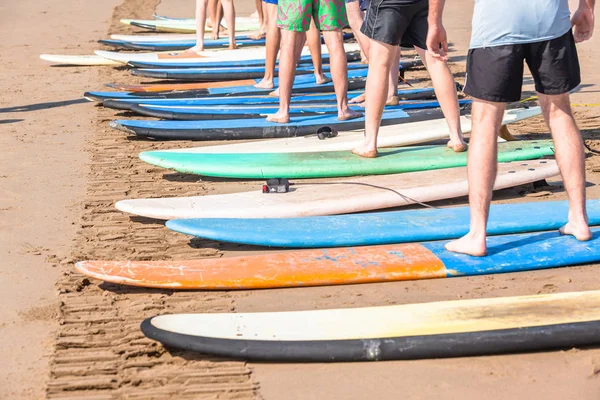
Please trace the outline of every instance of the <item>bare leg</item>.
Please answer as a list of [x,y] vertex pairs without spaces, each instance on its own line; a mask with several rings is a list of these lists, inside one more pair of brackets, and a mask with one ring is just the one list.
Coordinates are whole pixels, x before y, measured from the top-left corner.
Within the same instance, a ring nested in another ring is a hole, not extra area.
[[431,77],[436,96],[448,125],[449,130],[450,140],[447,145],[456,152],[462,152],[467,150],[467,145],[464,140],[460,123],[460,112],[458,104],[458,99],[454,77],[446,62],[432,57],[429,52],[415,46],[415,49],[426,67]]
[[226,20],[228,30],[229,42],[229,49],[236,49],[237,47],[235,37],[235,8],[233,0],[221,0]]
[[258,17],[260,25],[259,31],[254,34],[248,36],[252,39],[258,40],[266,37],[266,35],[268,28],[268,19],[265,15],[268,13],[267,6],[271,3],[266,3],[261,0],[255,0],[257,12]]
[[399,68],[399,64],[401,55],[400,46],[394,46],[396,47],[391,66],[389,73],[388,87],[386,105],[399,105],[398,92]]
[[289,110],[297,63],[297,48],[303,46],[306,40],[306,33],[284,30],[283,29],[281,41],[281,53],[279,65],[279,89],[280,106],[277,113],[267,117],[267,121],[282,123],[289,123]]
[[329,81],[323,72],[322,64],[321,41],[321,33],[317,28],[314,21],[312,19],[309,31],[307,33],[307,42],[313,63],[315,79],[317,84],[323,84]]
[[362,61],[366,63],[368,59],[369,49],[369,38],[362,33],[361,29],[364,19],[364,15],[359,6],[359,1],[354,1],[346,4],[346,10],[349,24],[351,28],[355,38],[359,44],[361,51],[361,57]]
[[223,29],[221,24],[223,17],[223,10],[221,0],[212,0],[215,4],[211,18],[214,21],[212,29],[211,38],[214,40],[218,39],[220,33]]
[[457,240],[450,242],[444,247],[449,251],[467,254],[474,256],[483,256],[487,254],[486,237],[486,229],[493,188],[497,172],[497,137],[501,126],[505,107],[505,103],[497,103],[474,99],[472,109],[473,126],[470,143],[470,150],[468,154],[468,174],[470,214],[470,233]]
[[545,95],[538,93],[539,101],[543,111],[544,117],[552,133],[556,150],[556,157],[569,199],[568,223],[559,230],[563,234],[573,235],[577,240],[584,241],[591,239],[592,235],[588,226],[588,219],[586,209],[586,199],[585,186],[586,182],[585,171],[585,154],[580,132],[572,115],[569,93],[558,95]]
[[366,98],[365,139],[361,145],[352,150],[353,153],[362,157],[372,158],[377,157],[377,138],[382,116],[388,93],[388,88],[391,65],[396,54],[398,46],[394,46],[371,39],[369,61],[370,59],[367,79]]
[[199,52],[204,50],[204,38],[206,22],[208,1],[206,0],[197,0],[196,5],[195,17],[196,19],[196,45],[185,51],[193,53]]
[[265,3],[265,11],[264,16],[267,25],[266,48],[265,74],[262,80],[254,86],[254,87],[269,89],[274,87],[273,81],[274,77],[274,72],[276,64],[277,56],[280,47],[281,33],[276,21],[277,19],[277,5],[268,3]]
[[362,117],[361,113],[351,110],[348,105],[348,98],[347,100],[348,85],[347,60],[343,42],[343,33],[340,31],[324,31],[323,34],[330,56],[330,69],[336,95],[338,110],[338,120],[347,120]]

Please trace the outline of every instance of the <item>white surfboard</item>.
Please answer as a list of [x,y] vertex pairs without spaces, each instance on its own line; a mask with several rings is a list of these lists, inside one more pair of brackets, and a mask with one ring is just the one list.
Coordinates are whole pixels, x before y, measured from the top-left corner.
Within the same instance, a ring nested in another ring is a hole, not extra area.
[[196,40],[196,34],[146,34],[132,35],[112,34],[110,39],[124,41],[133,43],[142,42],[154,43],[159,42],[173,42],[191,40]]
[[122,63],[107,59],[107,58],[96,55],[63,55],[47,54],[43,54],[39,56],[43,60],[62,65],[85,66],[99,66],[106,65],[111,66],[122,65]]
[[[94,54],[110,60],[126,64],[130,62],[154,62],[159,61],[162,63],[196,63],[201,64],[209,62],[229,61],[238,60],[250,60],[265,59],[267,50],[263,47],[252,48],[231,50],[209,51],[205,51],[198,53],[186,53],[182,51],[141,53],[137,52],[118,52],[98,50]],[[359,51],[359,47],[357,43],[344,44],[346,52],[355,52]],[[324,44],[322,47],[322,54],[328,54],[328,49]],[[310,53],[307,47],[302,50],[302,55],[309,55]]]
[[[304,152],[337,151],[350,150],[359,145],[364,137],[362,132],[350,131],[339,132],[337,137],[321,140],[314,136],[292,138],[264,140],[251,142],[166,150],[160,151],[195,153],[271,153]],[[429,120],[381,127],[377,144],[381,147],[393,147],[413,145],[430,141],[448,138],[448,129],[445,119]],[[533,107],[528,109],[521,109],[507,110],[503,118],[503,124],[509,124],[540,115],[541,107]],[[461,116],[461,125],[464,133],[470,132],[472,128],[470,116]]]
[[[176,198],[165,198],[124,200],[116,203],[116,208],[127,213],[158,219],[195,218],[282,218],[341,214],[382,209],[463,196],[468,194],[467,167],[454,168],[408,173],[332,180],[326,183],[299,183],[290,187],[289,193],[273,194],[265,194],[260,191],[243,192],[239,193]],[[556,162],[552,160],[535,160],[500,164],[494,189],[505,188],[536,181],[557,175],[559,171]]]

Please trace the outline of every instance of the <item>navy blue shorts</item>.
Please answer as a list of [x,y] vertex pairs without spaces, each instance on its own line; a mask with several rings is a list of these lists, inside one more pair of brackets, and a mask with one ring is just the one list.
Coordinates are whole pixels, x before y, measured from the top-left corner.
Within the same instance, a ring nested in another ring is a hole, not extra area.
[[278,0],[261,0],[264,2],[270,4],[278,5]]

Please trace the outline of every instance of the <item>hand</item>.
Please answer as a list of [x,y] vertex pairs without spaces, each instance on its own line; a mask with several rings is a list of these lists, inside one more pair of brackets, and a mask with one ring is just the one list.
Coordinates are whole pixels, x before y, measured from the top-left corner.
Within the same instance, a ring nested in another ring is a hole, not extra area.
[[427,49],[432,56],[436,59],[443,61],[447,61],[448,59],[447,52],[448,54],[448,47],[447,36],[446,31],[442,25],[430,25],[428,31],[427,39],[426,41]]
[[588,7],[580,7],[574,14],[571,19],[571,23],[573,27],[573,31],[575,42],[578,43],[582,42],[591,38],[593,33],[594,27],[594,14],[592,9]]

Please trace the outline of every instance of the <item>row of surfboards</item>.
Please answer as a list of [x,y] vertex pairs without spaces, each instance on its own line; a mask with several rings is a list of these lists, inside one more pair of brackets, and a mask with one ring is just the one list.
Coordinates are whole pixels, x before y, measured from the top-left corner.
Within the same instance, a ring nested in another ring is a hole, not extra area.
[[[144,262],[126,261],[81,261],[75,268],[85,275],[117,284],[166,289],[221,290],[314,286],[453,277],[524,271],[600,261],[600,229],[595,227],[592,241],[583,243],[555,232],[564,223],[568,210],[567,202],[540,202],[491,206],[489,230],[489,257],[477,258],[444,251],[444,240],[459,237],[468,230],[468,207],[382,212],[373,211],[467,195],[466,155],[454,153],[442,145],[421,145],[449,136],[430,88],[400,91],[401,103],[386,110],[380,135],[381,157],[371,161],[353,156],[349,151],[362,139],[362,121],[337,122],[331,85],[315,85],[310,68],[300,69],[293,101],[292,122],[282,126],[265,123],[263,115],[273,111],[278,101],[253,87],[255,82],[128,85],[112,85],[118,92],[87,92],[86,97],[109,107],[169,120],[163,121],[114,120],[113,127],[134,134],[159,139],[264,139],[259,141],[146,152],[139,155],[143,161],[180,172],[227,178],[333,178],[321,183],[292,182],[289,192],[264,194],[262,190],[208,196],[120,200],[115,206],[124,212],[167,221],[167,228],[192,236],[245,244],[306,249],[279,253],[215,259]],[[600,342],[600,291],[337,310],[239,314],[189,314],[157,316],[141,323],[144,334],[169,346],[222,356],[273,361],[357,361],[478,355],[587,345]],[[264,50],[259,49],[208,52],[192,57],[182,53],[127,53],[99,52],[98,56],[117,64],[137,67],[139,75],[178,79],[187,74],[192,80],[211,80],[243,68],[247,74],[264,72]],[[495,190],[523,185],[559,175],[556,161],[546,158],[555,152],[551,141],[500,142],[499,167]],[[193,27],[193,21],[162,19],[124,22],[148,29],[182,32]],[[504,125],[540,115],[539,107],[506,111]],[[364,87],[365,69],[350,63],[350,82],[357,96]],[[600,225],[600,201],[588,201],[590,225]],[[169,43],[169,36],[143,37],[139,43]],[[470,118],[461,116],[463,132],[471,132]],[[116,40],[136,42],[136,37],[112,37]],[[358,51],[349,44],[349,60]],[[415,60],[406,60],[407,69]]]

